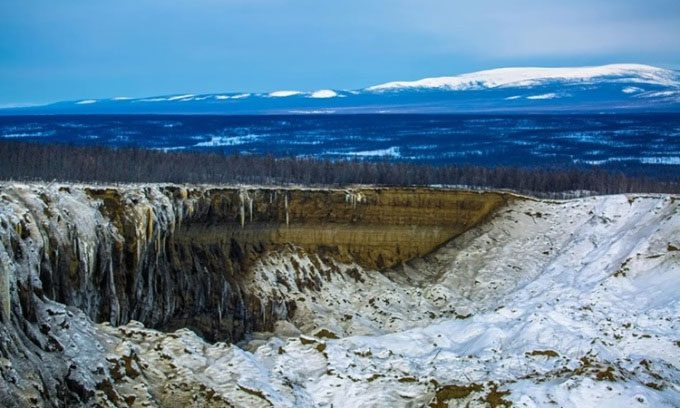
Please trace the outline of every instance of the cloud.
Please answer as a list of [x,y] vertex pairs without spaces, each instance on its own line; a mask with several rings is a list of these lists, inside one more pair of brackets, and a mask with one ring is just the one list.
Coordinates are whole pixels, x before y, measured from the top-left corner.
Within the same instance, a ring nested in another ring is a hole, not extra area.
[[475,2],[449,2],[441,0],[424,0],[418,8],[409,7],[410,2],[401,1],[399,6],[401,23],[428,36],[431,42],[437,44],[441,52],[457,52],[508,57],[590,55],[601,53],[613,54],[623,52],[659,52],[672,53],[680,51],[680,2],[664,0],[634,1],[594,1],[574,0],[567,2],[531,0],[504,1],[500,0],[479,0]]

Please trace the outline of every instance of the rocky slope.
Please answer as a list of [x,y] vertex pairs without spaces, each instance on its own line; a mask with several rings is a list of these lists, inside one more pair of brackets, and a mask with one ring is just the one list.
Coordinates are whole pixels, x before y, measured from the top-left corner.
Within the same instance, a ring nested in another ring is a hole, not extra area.
[[2,304],[0,331],[0,403],[6,406],[57,405],[142,406],[533,406],[677,406],[680,402],[680,198],[669,196],[607,196],[565,201],[538,201],[501,194],[421,189],[292,190],[188,188],[176,186],[101,187],[44,185],[3,185],[0,195],[0,293]]

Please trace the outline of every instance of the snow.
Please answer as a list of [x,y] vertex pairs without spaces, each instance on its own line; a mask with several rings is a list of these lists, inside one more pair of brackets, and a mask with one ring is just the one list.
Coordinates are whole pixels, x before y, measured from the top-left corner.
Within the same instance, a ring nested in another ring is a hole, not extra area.
[[[389,406],[394,407],[428,406],[442,386],[474,387],[469,395],[447,401],[452,406],[485,406],[482,400],[496,390],[503,393],[502,398],[519,407],[680,407],[680,195],[611,195],[568,200],[513,199],[484,224],[456,238],[425,258],[414,260],[391,271],[380,272],[310,254],[292,246],[263,253],[243,274],[244,289],[256,299],[277,299],[282,306],[294,301],[296,309],[291,322],[272,322],[273,332],[253,333],[241,344],[207,343],[187,328],[164,334],[133,321],[124,326],[96,325],[97,335],[106,347],[106,359],[126,359],[141,375],[125,376],[114,385],[134,396],[139,405],[160,395],[188,403],[205,389],[234,406],[315,407]],[[104,219],[96,202],[79,187],[64,194],[56,183],[43,187],[14,183],[2,192],[10,197],[0,209],[3,228],[12,228],[23,221],[26,211],[42,215],[46,206],[41,193],[47,191],[67,223],[78,225],[67,238],[76,240],[81,260],[91,271],[97,261],[96,244]],[[173,205],[151,185],[140,184],[132,197],[154,196],[140,208],[160,211]],[[76,333],[79,357],[99,356],[93,336]],[[364,203],[358,192],[346,190],[346,204],[358,212]],[[243,223],[250,222],[251,197],[245,189],[241,198]],[[6,300],[9,287],[5,268],[0,268],[0,292]],[[137,235],[143,235],[147,225],[140,223]],[[175,226],[174,214],[167,222]],[[7,303],[0,309],[7,315]]]
[[241,93],[243,94],[229,95],[215,95],[214,98],[218,100],[238,99],[241,99],[249,97],[251,95],[248,93]]
[[194,94],[185,94],[181,95],[178,95],[166,98],[167,101],[188,100],[192,99],[194,96]]
[[287,97],[297,95],[302,93],[299,91],[284,90],[282,91],[277,91],[271,92],[267,95],[270,97]]
[[42,131],[28,132],[22,132],[4,133],[0,133],[1,138],[25,138],[46,137],[53,136],[57,131],[51,130],[52,131],[40,132]]
[[[355,265],[339,264],[317,290],[297,286],[297,280],[312,279],[312,257],[295,250],[274,252],[254,265],[246,281],[252,282],[252,290],[278,294],[280,299],[295,299],[297,307],[293,322],[306,335],[297,335],[289,323],[281,333],[254,333],[243,349],[221,343],[210,346],[186,329],[169,336],[141,328],[134,347],[143,362],[160,370],[165,361],[172,361],[171,375],[187,383],[207,384],[226,398],[241,405],[263,404],[265,398],[275,407],[424,406],[430,403],[439,385],[478,386],[478,391],[449,402],[458,406],[480,406],[480,400],[496,389],[515,406],[599,407],[604,406],[679,406],[680,400],[680,251],[672,249],[680,246],[680,198],[668,196],[636,196],[614,195],[562,201],[515,200],[484,225],[461,236],[428,257],[388,273],[368,272]],[[321,327],[339,336],[338,340],[319,337]],[[262,396],[253,402],[253,389]]]
[[641,96],[648,97],[665,97],[676,96],[680,96],[680,90],[670,90],[666,91],[663,91],[647,93],[646,93]]
[[131,100],[133,98],[122,96],[116,96],[118,97],[114,97],[110,100],[117,101]]
[[196,147],[212,147],[235,146],[240,145],[252,142],[257,140],[260,137],[256,135],[245,135],[243,136],[212,136],[210,140],[200,142],[193,145]]
[[83,100],[76,102],[76,104],[81,105],[93,104],[97,102],[97,100],[91,99],[85,99],[87,100]]
[[332,151],[326,152],[323,154],[330,155],[355,156],[356,157],[384,157],[388,156],[395,157],[400,157],[400,152],[399,147],[393,146],[388,148],[382,149],[369,150],[359,151]]
[[155,102],[178,101],[190,101],[198,98],[193,94],[183,94],[179,95],[165,97],[157,97],[147,98],[136,100],[142,102]]
[[677,73],[673,71],[647,65],[633,64],[613,64],[609,65],[581,67],[561,68],[520,67],[492,69],[454,76],[429,78],[413,81],[395,81],[369,87],[367,91],[383,91],[414,88],[456,90],[470,90],[513,86],[518,87],[527,87],[551,80],[579,82],[591,81],[598,78],[613,77],[624,79],[632,78],[634,82],[670,86],[680,86]]
[[544,94],[541,94],[537,95],[527,96],[526,99],[533,100],[541,100],[554,99],[560,97],[555,93],[548,93]]
[[680,156],[664,156],[660,157],[655,155],[654,157],[642,157],[639,159],[641,163],[648,164],[653,164],[674,165],[680,165]]
[[625,156],[623,157],[612,157],[604,159],[592,160],[574,160],[574,163],[583,163],[597,166],[609,163],[616,162],[636,161],[645,164],[674,165],[680,165],[680,156]]
[[556,93],[552,92],[551,93],[547,93],[534,95],[525,96],[517,95],[504,98],[506,100],[516,100],[524,98],[524,99],[531,100],[544,100],[555,99],[563,97],[568,95],[560,95]]
[[338,96],[338,95],[335,91],[327,89],[323,89],[325,90],[318,90],[311,93],[309,97],[312,98],[322,98],[320,99],[327,98],[332,98]]
[[141,102],[158,102],[167,101],[168,99],[164,97],[154,97],[152,98],[146,98],[138,100]]
[[630,94],[642,92],[644,91],[642,88],[630,86],[622,89],[622,92],[626,94]]

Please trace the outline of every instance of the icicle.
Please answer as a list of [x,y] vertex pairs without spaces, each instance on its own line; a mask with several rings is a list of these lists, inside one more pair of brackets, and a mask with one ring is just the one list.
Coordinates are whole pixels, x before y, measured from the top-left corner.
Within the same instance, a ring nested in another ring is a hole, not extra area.
[[161,246],[161,239],[156,239],[154,242],[155,246],[156,258],[158,258],[160,254]]
[[356,193],[352,191],[348,190],[345,195],[345,202],[351,204],[353,208],[356,208],[357,204],[357,203],[361,203],[363,201],[363,197],[361,193]]
[[153,233],[154,228],[153,211],[151,207],[147,207],[147,221],[146,238],[147,243],[151,240]]
[[[245,204],[246,200],[250,200],[250,198],[247,192],[248,191],[241,190],[239,191],[240,211],[240,219],[241,227],[243,228],[245,224]],[[251,220],[252,218],[252,213],[251,215]]]
[[8,265],[9,261],[8,257],[4,252],[0,252],[0,322],[8,324],[10,320],[11,307],[10,294],[10,273]]
[[287,192],[284,197],[285,213],[286,211],[285,217],[286,215],[286,225],[289,226],[289,212],[288,197]]
[[248,196],[249,210],[249,217],[251,224],[253,220],[253,199],[249,197]]

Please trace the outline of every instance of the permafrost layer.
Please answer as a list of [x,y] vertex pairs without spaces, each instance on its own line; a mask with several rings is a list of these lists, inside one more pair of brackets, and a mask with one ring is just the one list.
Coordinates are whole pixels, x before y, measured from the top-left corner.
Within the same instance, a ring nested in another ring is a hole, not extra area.
[[[318,289],[331,271],[320,264],[351,263],[370,269],[385,269],[426,254],[488,217],[494,210],[509,200],[509,195],[428,189],[381,189],[329,190],[245,188],[189,188],[174,186],[101,187],[65,185],[4,185],[0,191],[1,212],[0,293],[2,297],[3,355],[18,357],[10,348],[27,344],[38,348],[29,352],[41,360],[47,353],[64,352],[64,345],[53,334],[54,315],[61,313],[45,307],[53,301],[76,308],[92,320],[118,325],[134,320],[166,331],[188,326],[209,340],[235,341],[255,330],[271,330],[275,321],[293,318],[297,306],[294,298],[264,295],[245,278],[252,265],[265,255],[287,246],[316,255],[312,276],[302,277],[298,267],[295,284]],[[82,367],[62,367],[49,374],[43,371],[38,363],[25,358],[19,375],[26,389],[27,374],[36,376],[37,399],[89,398],[101,383],[85,386],[72,379]]]
[[89,187],[85,186],[4,185],[0,191],[0,292],[2,308],[0,334],[0,405],[216,406],[308,407],[315,406],[613,406],[679,406],[680,394],[680,199],[672,196],[607,196],[564,201],[538,201],[499,194],[423,189],[289,190],[189,188],[166,186]]

